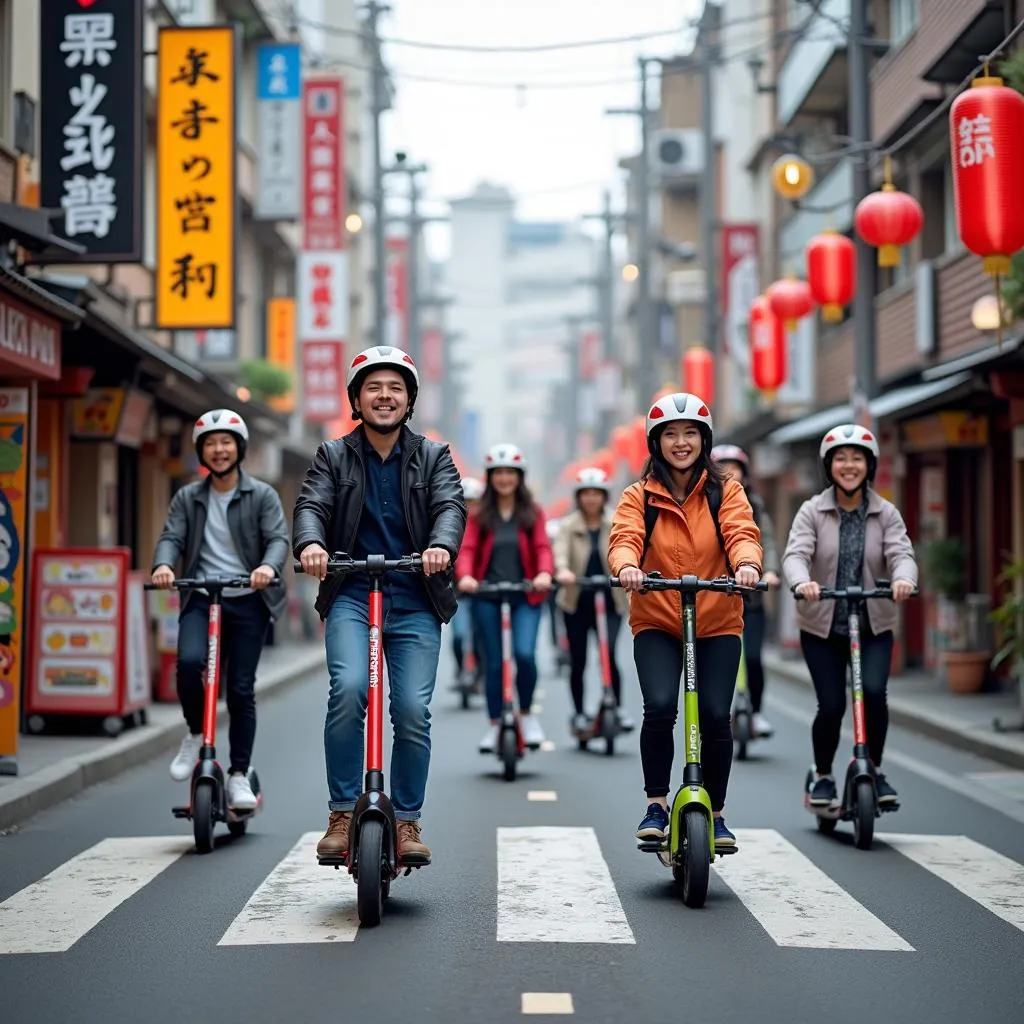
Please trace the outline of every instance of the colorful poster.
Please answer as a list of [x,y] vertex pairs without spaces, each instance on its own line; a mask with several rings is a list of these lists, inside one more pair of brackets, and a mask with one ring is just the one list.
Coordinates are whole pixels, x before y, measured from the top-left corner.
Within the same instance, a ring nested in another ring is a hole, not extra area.
[[29,390],[25,388],[2,388],[0,392],[0,757],[14,757],[18,751],[20,683],[24,653],[24,589],[25,585],[27,501],[29,451]]

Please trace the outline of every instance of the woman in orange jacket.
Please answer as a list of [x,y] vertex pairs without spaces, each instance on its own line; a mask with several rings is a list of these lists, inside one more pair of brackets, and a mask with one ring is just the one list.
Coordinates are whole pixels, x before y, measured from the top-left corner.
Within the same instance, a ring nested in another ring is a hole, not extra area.
[[[731,574],[741,586],[753,586],[761,579],[762,557],[759,531],[742,485],[724,479],[710,457],[713,441],[712,417],[706,404],[697,395],[678,393],[663,398],[649,409],[646,426],[649,456],[639,480],[625,489],[614,516],[609,539],[609,567],[630,595],[630,624],[634,638],[634,656],[644,703],[640,745],[648,809],[635,834],[641,840],[659,839],[668,834],[668,798],[683,659],[680,596],[672,591],[641,593],[645,571],[656,570],[669,579],[693,574],[705,579]],[[743,603],[736,597],[703,591],[697,598],[697,633],[696,656],[704,781],[712,804],[716,846],[736,844],[722,816],[732,761],[731,709],[741,650]],[[658,510],[650,540],[646,541],[645,508],[649,504]]]

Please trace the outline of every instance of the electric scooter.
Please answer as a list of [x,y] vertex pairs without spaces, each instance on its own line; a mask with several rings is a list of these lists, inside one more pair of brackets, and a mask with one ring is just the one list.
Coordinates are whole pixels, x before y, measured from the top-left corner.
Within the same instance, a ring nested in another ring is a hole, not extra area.
[[[686,759],[682,782],[673,799],[669,816],[669,834],[666,839],[637,841],[640,852],[656,854],[663,864],[671,869],[675,881],[680,884],[684,903],[691,908],[700,908],[705,904],[710,878],[710,867],[716,857],[738,853],[737,845],[716,847],[714,839],[713,814],[710,798],[704,786],[700,754],[700,733],[696,663],[696,597],[699,592],[710,591],[738,597],[747,589],[767,590],[767,583],[758,583],[755,588],[742,588],[730,577],[707,580],[691,575],[676,579],[663,578],[659,572],[645,574],[642,591],[668,590],[681,592],[684,656],[682,678],[684,690],[684,731],[686,739]],[[612,578],[612,586],[619,586],[618,578]]]
[[590,741],[601,738],[605,743],[605,755],[613,756],[616,736],[628,731],[620,722],[617,702],[612,684],[611,657],[609,644],[607,608],[605,590],[609,585],[609,577],[605,575],[578,578],[575,584],[581,588],[595,590],[594,600],[602,683],[602,696],[596,712],[585,729],[573,731],[580,750],[587,750]]
[[732,713],[732,728],[737,760],[746,760],[749,743],[755,738],[753,727],[753,708],[747,685],[747,673],[744,649],[741,636],[741,653],[737,676],[734,703]]
[[[462,668],[457,674],[457,678],[453,689],[459,694],[461,709],[466,710],[470,708],[470,698],[475,695],[480,695],[482,691],[481,667],[474,646],[474,632],[471,624],[462,643]],[[471,618],[471,609],[467,604],[460,608],[459,613]]]
[[[245,832],[249,821],[262,809],[263,799],[258,776],[254,768],[249,766],[247,776],[258,805],[252,810],[237,811],[227,806],[225,772],[216,758],[215,743],[217,719],[217,706],[221,669],[221,626],[224,590],[251,586],[250,576],[234,577],[182,578],[173,580],[173,587],[180,591],[205,591],[210,597],[208,621],[208,651],[204,690],[203,739],[191,779],[189,805],[172,807],[174,818],[192,820],[196,851],[202,855],[214,849],[214,830],[217,822],[225,822],[232,837],[241,837]],[[151,583],[145,583],[144,590],[160,589]],[[279,586],[282,580],[274,578],[268,586]]]
[[[328,574],[366,573],[369,577],[368,654],[368,691],[366,729],[366,768],[363,792],[356,802],[350,826],[348,855],[344,857],[320,856],[317,861],[323,866],[347,869],[357,883],[357,915],[362,926],[373,927],[381,922],[384,901],[390,894],[391,882],[404,870],[405,875],[430,864],[429,858],[417,856],[400,858],[398,854],[397,823],[392,803],[384,791],[383,752],[383,606],[382,577],[389,572],[422,572],[420,555],[405,556],[394,560],[372,554],[360,561],[338,551],[330,557],[327,566]],[[293,566],[297,574],[304,571],[299,562]]]
[[[813,806],[810,801],[810,792],[815,776],[814,765],[809,769],[805,779],[804,805],[816,817],[818,830],[825,834],[833,834],[840,820],[853,822],[855,847],[862,850],[870,849],[873,839],[875,820],[883,813],[899,810],[898,800],[881,805],[878,800],[874,766],[869,757],[865,722],[861,660],[860,623],[868,599],[892,599],[890,581],[878,578],[873,589],[865,589],[858,586],[841,589],[820,589],[820,600],[844,600],[848,601],[848,627],[850,642],[850,673],[853,715],[853,755],[848,765],[839,805]],[[796,600],[805,600],[800,594],[794,594]]]
[[[533,588],[531,581],[513,582],[494,582],[480,581],[474,594],[481,595],[494,593],[502,596],[500,608],[502,663],[502,706],[496,752],[499,760],[502,764],[504,781],[515,781],[519,759],[523,757],[527,748],[516,709],[510,594],[532,592]],[[529,713],[530,709],[519,709],[524,714]]]

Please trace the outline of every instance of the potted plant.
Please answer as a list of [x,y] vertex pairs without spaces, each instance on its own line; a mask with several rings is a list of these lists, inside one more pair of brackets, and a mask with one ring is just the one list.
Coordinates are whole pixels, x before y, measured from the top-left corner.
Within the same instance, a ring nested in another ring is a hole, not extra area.
[[241,365],[240,372],[244,384],[250,391],[253,397],[260,401],[286,396],[290,392],[292,385],[291,374],[285,369],[262,359],[249,359]]

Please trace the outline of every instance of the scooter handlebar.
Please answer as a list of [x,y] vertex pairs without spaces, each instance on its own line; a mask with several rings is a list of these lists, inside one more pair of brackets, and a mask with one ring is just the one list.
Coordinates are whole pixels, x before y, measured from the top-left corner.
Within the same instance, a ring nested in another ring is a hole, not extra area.
[[594,575],[592,576],[582,576],[577,578],[574,585],[584,589],[603,589],[610,586],[611,576],[605,575]]
[[[219,590],[251,587],[251,576],[239,576],[236,577],[180,578],[173,579],[171,589],[188,590],[214,589]],[[153,591],[163,589],[148,581],[144,586],[144,590]],[[283,581],[279,578],[273,578],[267,585],[268,587],[279,586]]]
[[[708,591],[740,596],[744,593],[754,591],[768,591],[769,585],[762,581],[751,587],[742,586],[729,576],[709,580],[690,575],[677,578],[666,578],[656,573],[645,574],[641,591],[675,591],[698,592]],[[617,577],[610,577],[609,581],[612,587],[622,587]]]
[[[876,579],[874,588],[849,587],[845,588],[820,588],[819,599],[823,600],[894,599],[889,579]],[[793,595],[797,601],[808,600],[800,592],[794,590]],[[914,597],[919,596],[920,592],[916,587],[909,596]]]
[[[327,562],[327,574],[349,574],[359,572],[367,572],[378,575],[390,572],[416,572],[422,570],[422,560],[420,555],[410,555],[388,560],[384,555],[369,555],[364,559],[353,559],[342,553],[335,553]],[[293,567],[295,572],[300,574],[305,572],[301,562],[295,561]]]
[[525,580],[520,582],[509,582],[503,581],[497,582],[479,581],[476,590],[470,596],[488,593],[531,593],[535,590],[531,580]]

